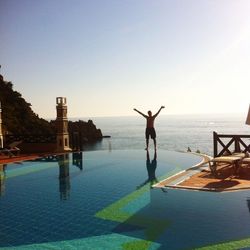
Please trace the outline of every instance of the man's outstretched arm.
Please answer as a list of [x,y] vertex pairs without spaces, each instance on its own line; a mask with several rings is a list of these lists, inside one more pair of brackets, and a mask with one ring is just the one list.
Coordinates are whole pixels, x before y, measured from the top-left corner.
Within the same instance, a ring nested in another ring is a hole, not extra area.
[[161,107],[158,111],[154,116],[155,117],[159,114],[162,109],[166,107],[165,106],[161,106]]
[[134,108],[134,111],[138,112],[139,114],[146,118],[147,118],[147,116],[138,110]]

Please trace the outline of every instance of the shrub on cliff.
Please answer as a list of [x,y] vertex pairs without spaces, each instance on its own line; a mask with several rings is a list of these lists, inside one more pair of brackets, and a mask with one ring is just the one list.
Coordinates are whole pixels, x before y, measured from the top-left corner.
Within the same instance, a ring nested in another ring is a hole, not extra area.
[[49,122],[41,118],[31,110],[31,104],[26,102],[25,100],[19,92],[13,90],[13,84],[10,82],[4,81],[3,77],[0,74],[0,99],[2,106],[2,110],[3,130],[8,133],[16,135],[21,134],[27,135],[36,134],[46,134],[50,135],[54,134],[54,133]]

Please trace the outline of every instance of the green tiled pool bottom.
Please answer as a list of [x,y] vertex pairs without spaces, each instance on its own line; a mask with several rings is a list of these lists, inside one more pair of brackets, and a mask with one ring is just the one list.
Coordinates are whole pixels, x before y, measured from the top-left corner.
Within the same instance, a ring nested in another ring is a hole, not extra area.
[[250,245],[250,198],[249,191],[229,193],[213,193],[178,190],[170,190],[152,189],[151,184],[200,162],[201,158],[194,155],[160,150],[155,156],[153,151],[146,156],[146,152],[137,150],[125,150],[123,151],[99,151],[68,154],[59,157],[55,160],[44,159],[2,166],[0,208],[1,217],[0,230],[0,249],[167,249],[247,249]]

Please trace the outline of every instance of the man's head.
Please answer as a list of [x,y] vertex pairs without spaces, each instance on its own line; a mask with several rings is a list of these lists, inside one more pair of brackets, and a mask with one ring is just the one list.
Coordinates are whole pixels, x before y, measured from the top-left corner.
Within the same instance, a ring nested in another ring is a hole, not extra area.
[[152,116],[152,112],[150,111],[148,111],[148,115],[151,116]]

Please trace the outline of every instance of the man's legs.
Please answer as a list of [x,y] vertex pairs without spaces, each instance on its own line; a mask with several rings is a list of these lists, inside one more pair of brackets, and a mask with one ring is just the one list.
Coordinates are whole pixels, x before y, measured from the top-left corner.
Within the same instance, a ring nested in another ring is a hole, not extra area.
[[145,134],[146,138],[146,146],[145,150],[148,150],[149,142],[149,137],[150,135],[151,139],[153,139],[154,143],[154,148],[156,151],[156,133],[154,128],[146,128]]
[[156,151],[156,139],[154,137],[153,142],[154,140],[154,147]]
[[154,128],[152,128],[151,135],[151,139],[152,137],[154,144],[154,148],[156,152],[156,133]]

